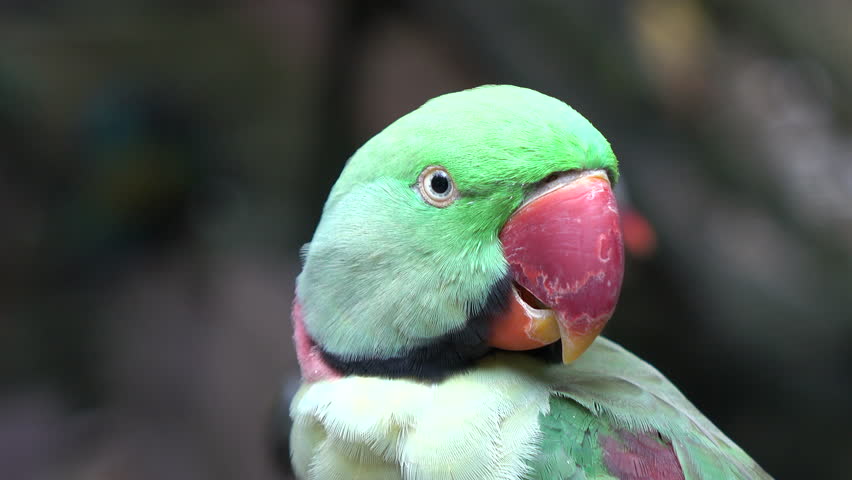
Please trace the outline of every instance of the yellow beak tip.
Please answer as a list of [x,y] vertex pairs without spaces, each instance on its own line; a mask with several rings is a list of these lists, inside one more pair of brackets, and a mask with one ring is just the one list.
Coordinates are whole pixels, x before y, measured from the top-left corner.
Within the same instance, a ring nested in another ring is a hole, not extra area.
[[601,331],[595,331],[582,335],[575,335],[567,334],[563,331],[561,336],[562,356],[563,364],[570,364],[579,358],[592,344]]

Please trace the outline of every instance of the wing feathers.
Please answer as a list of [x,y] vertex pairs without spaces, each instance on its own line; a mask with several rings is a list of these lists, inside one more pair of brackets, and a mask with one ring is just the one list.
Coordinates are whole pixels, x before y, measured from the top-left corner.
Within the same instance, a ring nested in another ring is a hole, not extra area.
[[[685,480],[714,479],[767,479],[771,478],[742,450],[705,417],[657,370],[613,342],[600,337],[583,356],[570,366],[554,366],[548,371],[554,380],[554,394],[574,401],[586,408],[601,422],[628,435],[605,438],[620,438],[624,455],[613,457],[613,466],[617,471],[609,471],[619,478],[634,478],[627,473],[632,461],[637,472],[654,462],[666,462],[663,451],[653,449],[647,439],[628,437],[637,434],[650,434],[652,439],[657,432],[670,442],[673,452],[680,464]],[[659,477],[644,477],[667,479],[661,472]],[[615,448],[617,444],[610,442],[609,447]]]

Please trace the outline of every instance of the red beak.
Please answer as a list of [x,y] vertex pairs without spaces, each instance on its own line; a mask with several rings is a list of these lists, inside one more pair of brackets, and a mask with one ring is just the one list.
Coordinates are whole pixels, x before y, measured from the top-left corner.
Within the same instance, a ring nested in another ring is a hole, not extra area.
[[536,194],[517,210],[501,230],[500,239],[516,285],[507,312],[495,321],[490,342],[495,347],[513,350],[532,349],[562,339],[563,360],[566,364],[576,359],[589,347],[614,312],[623,278],[624,262],[623,246],[616,201],[606,174],[602,170],[565,175],[541,187]]

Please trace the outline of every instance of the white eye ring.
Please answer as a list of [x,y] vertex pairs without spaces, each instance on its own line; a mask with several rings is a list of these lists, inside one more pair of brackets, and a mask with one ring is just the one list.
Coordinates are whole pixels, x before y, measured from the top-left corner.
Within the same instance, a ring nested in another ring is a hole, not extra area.
[[425,168],[418,177],[418,190],[422,198],[431,205],[440,208],[446,207],[453,203],[458,197],[458,191],[452,178],[449,173],[443,166],[433,165]]

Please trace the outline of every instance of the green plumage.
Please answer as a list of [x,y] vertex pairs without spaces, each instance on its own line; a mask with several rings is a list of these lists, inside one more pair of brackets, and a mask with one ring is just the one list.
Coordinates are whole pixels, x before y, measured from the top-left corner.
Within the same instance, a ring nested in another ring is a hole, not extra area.
[[[549,365],[526,354],[495,351],[480,359],[473,368],[461,370],[438,381],[353,375],[338,377],[321,364],[315,344],[345,360],[400,358],[440,337],[463,329],[470,316],[486,303],[491,287],[509,271],[497,233],[535,184],[552,173],[603,168],[616,180],[618,163],[607,141],[587,120],[562,102],[530,90],[508,86],[490,86],[438,97],[391,125],[356,152],[335,184],[312,242],[304,248],[305,266],[297,282],[296,323],[312,341],[297,342],[306,382],[292,402],[292,464],[301,480],[353,479],[452,480],[709,479],[761,479],[770,477],[684,398],[658,371],[612,342],[600,337],[582,357],[570,365]],[[461,196],[447,208],[436,208],[424,202],[416,188],[419,173],[429,165],[440,165],[451,173]]]
[[[491,285],[506,274],[507,268],[497,235],[501,226],[522,201],[530,186],[551,173],[579,169],[607,169],[617,179],[617,161],[607,141],[587,120],[563,102],[531,90],[508,86],[487,86],[435,98],[387,127],[353,155],[332,190],[312,242],[305,252],[305,265],[297,283],[297,293],[303,303],[308,331],[329,351],[351,358],[398,355],[427,342],[430,338],[462,327],[469,312],[481,308]],[[463,197],[448,208],[437,209],[423,202],[412,187],[425,166],[442,164],[452,175]]]
[[[587,479],[606,472],[600,451],[601,435],[613,437],[618,429],[639,433],[650,432],[653,438],[658,433],[667,443],[671,443],[686,479],[755,479],[770,478],[752,459],[721,432],[702,414],[657,370],[611,341],[602,338],[572,365],[548,367],[554,383],[550,414],[542,418],[544,438],[541,455],[533,464],[537,471],[551,472],[551,466],[572,461],[585,466]],[[537,478],[549,480],[574,477],[542,476]]]
[[555,479],[576,480],[609,476],[603,463],[603,453],[598,442],[598,435],[601,425],[600,420],[589,411],[575,402],[557,397],[551,397],[549,414],[541,416],[539,423],[542,431],[542,439],[538,455],[529,465],[533,468],[529,478],[540,480],[550,480]]
[[379,470],[383,477],[404,480],[489,480],[560,480],[642,478],[654,477],[620,477],[611,472],[604,446],[617,441],[619,432],[647,433],[660,450],[669,449],[677,458],[686,480],[771,479],[749,456],[710,423],[660,372],[607,339],[601,338],[573,364],[548,366],[518,353],[503,353],[483,359],[476,369],[446,379],[442,384],[428,385],[417,381],[359,377],[322,381],[304,386],[290,406],[295,425],[292,434],[294,468],[302,480],[345,479],[355,463],[364,478]]

